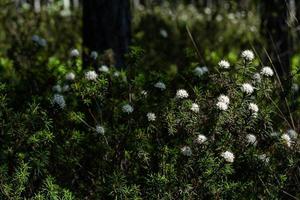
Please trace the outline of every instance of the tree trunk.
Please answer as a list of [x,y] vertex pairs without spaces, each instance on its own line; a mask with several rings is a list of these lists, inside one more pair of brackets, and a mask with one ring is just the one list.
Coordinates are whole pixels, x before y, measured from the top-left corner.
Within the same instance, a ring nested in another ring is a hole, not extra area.
[[41,11],[41,1],[39,0],[34,0],[34,11],[38,13],[39,12]]
[[73,0],[73,8],[77,9],[78,7],[79,9],[80,4],[79,0]]
[[63,0],[63,4],[64,10],[68,10],[69,12],[70,8],[70,3],[71,5],[70,0]]
[[261,9],[262,21],[261,28],[263,36],[266,38],[266,48],[271,58],[275,68],[283,84],[287,88],[289,88],[290,69],[290,65],[291,51],[290,42],[289,27],[287,22],[288,20],[288,7],[287,3],[286,3],[281,0],[275,0],[271,2],[269,1],[261,1]]
[[83,45],[85,50],[84,57],[84,62],[85,66],[88,62],[89,54],[92,51],[96,51],[101,54],[108,49],[112,49],[114,52],[116,64],[116,67],[125,67],[124,58],[124,54],[128,52],[128,47],[130,43],[131,35],[130,33],[131,27],[130,4],[129,0],[83,0]]

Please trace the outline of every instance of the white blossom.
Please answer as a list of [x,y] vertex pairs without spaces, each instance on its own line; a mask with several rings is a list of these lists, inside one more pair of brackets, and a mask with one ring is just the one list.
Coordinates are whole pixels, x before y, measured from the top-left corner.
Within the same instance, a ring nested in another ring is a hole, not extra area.
[[105,132],[105,128],[103,126],[99,125],[97,125],[95,131],[96,129],[96,132],[100,134],[104,134]]
[[227,15],[228,19],[233,20],[235,20],[235,16],[234,13],[230,13]]
[[192,103],[191,110],[192,111],[196,113],[200,112],[199,111],[199,105],[195,103]]
[[218,63],[219,67],[226,69],[228,69],[230,67],[230,63],[229,62],[225,60],[222,60]]
[[256,145],[257,144],[257,140],[255,135],[251,134],[247,134],[246,137],[247,143],[249,144]]
[[177,90],[176,94],[176,98],[181,99],[188,98],[189,95],[187,91],[183,89],[178,89],[180,90]]
[[222,111],[226,111],[228,108],[228,104],[227,104],[223,102],[218,102],[216,105],[218,109]]
[[155,87],[161,90],[162,91],[166,89],[166,85],[162,82],[160,81],[156,83],[155,82],[154,87]]
[[196,139],[195,142],[198,144],[202,144],[206,142],[207,141],[207,137],[201,134],[199,134]]
[[98,75],[95,71],[88,71],[87,73],[86,71],[85,77],[87,80],[94,81],[97,79]]
[[202,70],[204,73],[208,72],[208,69],[205,65],[204,67],[203,65]]
[[70,56],[73,57],[78,57],[80,54],[78,50],[76,49],[72,49],[70,53]]
[[114,72],[113,76],[115,77],[119,77],[120,76],[120,72],[116,71],[117,72]]
[[108,73],[109,72],[109,68],[105,65],[102,65],[99,69],[100,72]]
[[47,42],[46,39],[42,38],[41,37],[38,44],[43,47],[47,46]]
[[141,93],[143,96],[147,96],[148,94],[149,93],[145,90],[142,90]]
[[244,83],[241,87],[242,92],[246,93],[247,95],[251,95],[254,91],[254,89],[252,85],[248,83]]
[[70,14],[72,14],[70,9],[64,9],[60,11],[60,15],[64,17],[68,17],[72,15]]
[[241,57],[247,61],[252,61],[254,59],[254,55],[253,51],[249,50],[246,50],[242,52]]
[[32,37],[32,41],[39,45],[39,46],[44,47],[47,45],[47,41],[43,38],[41,38],[41,37],[37,35],[33,35]]
[[204,9],[204,13],[208,15],[210,15],[212,13],[211,8],[207,7]]
[[258,158],[264,162],[267,163],[269,163],[270,159],[266,154],[260,154],[262,155],[258,155]]
[[274,72],[273,71],[270,67],[266,66],[268,67],[263,67],[261,71],[261,74],[265,76],[270,77],[274,75]]
[[149,122],[157,120],[156,119],[156,115],[153,113],[147,113],[147,117]]
[[299,90],[299,85],[297,83],[293,83],[292,86],[292,91],[294,92],[298,92]]
[[61,93],[62,91],[62,89],[60,85],[56,85],[52,87],[52,90],[57,93]]
[[31,4],[26,2],[26,1],[21,4],[21,8],[27,11],[28,10],[31,8]]
[[190,147],[186,146],[185,146],[181,148],[181,151],[184,156],[191,156],[192,155],[192,151]]
[[229,105],[230,101],[229,97],[225,95],[223,95],[223,94],[219,96],[218,99],[219,102],[222,102],[228,105]]
[[249,107],[248,107],[251,112],[254,113],[256,113],[260,110],[259,109],[257,105],[253,103],[249,103]]
[[38,35],[33,35],[31,39],[32,39],[33,42],[38,43],[40,38]]
[[92,51],[90,55],[92,59],[96,60],[98,56],[98,53],[96,51]]
[[200,77],[204,74],[208,72],[208,68],[205,66],[203,67],[196,67],[194,70],[194,74],[199,77]]
[[253,76],[254,81],[258,83],[262,82],[261,81],[261,75],[259,73],[255,73]]
[[194,70],[195,75],[200,77],[201,76],[203,75],[203,71],[201,67],[196,67]]
[[160,29],[160,34],[163,38],[167,38],[168,36],[168,32],[164,29]]
[[70,72],[66,74],[65,78],[67,81],[71,81],[75,80],[76,75],[72,72]]
[[288,147],[292,146],[291,145],[291,137],[287,134],[283,134],[281,137],[282,140],[284,144]]
[[258,114],[257,112],[253,112],[252,115],[253,118],[257,118]]
[[278,137],[279,135],[279,133],[277,132],[272,132],[270,135],[273,137]]
[[233,153],[229,151],[224,151],[226,152],[221,153],[221,155],[225,160],[227,162],[233,163],[235,158],[234,154]]
[[64,85],[62,89],[63,92],[65,92],[69,91],[70,88],[69,85]]
[[129,114],[133,112],[134,110],[132,106],[128,104],[127,104],[123,106],[122,109],[123,112]]
[[223,20],[223,16],[219,14],[216,16],[216,21],[219,22],[221,22]]
[[287,133],[290,137],[292,139],[297,139],[298,135],[296,131],[292,129],[291,129],[287,131]]
[[66,105],[65,100],[63,96],[59,94],[55,94],[52,101],[54,105],[55,104],[59,106],[59,107],[63,109]]
[[251,26],[250,29],[251,32],[256,32],[257,30],[258,29],[254,26]]

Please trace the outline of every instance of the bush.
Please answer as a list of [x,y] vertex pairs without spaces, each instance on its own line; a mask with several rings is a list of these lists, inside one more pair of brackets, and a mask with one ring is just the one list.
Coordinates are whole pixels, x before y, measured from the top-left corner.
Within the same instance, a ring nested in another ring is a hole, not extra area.
[[[251,199],[284,197],[288,194],[297,196],[299,191],[296,186],[298,173],[293,175],[299,163],[299,142],[295,132],[288,129],[294,129],[292,120],[283,116],[285,121],[281,123],[274,121],[279,111],[277,105],[280,101],[279,90],[280,86],[271,68],[261,66],[253,60],[251,51],[244,51],[242,58],[234,65],[222,60],[217,67],[202,67],[191,68],[172,77],[156,73],[145,73],[133,68],[120,72],[111,67],[102,66],[96,72],[91,69],[76,74],[76,80],[69,82],[70,90],[59,95],[65,101],[54,101],[55,110],[50,110],[53,120],[53,127],[56,132],[56,147],[53,153],[57,157],[53,173],[58,180],[62,180],[73,188],[79,196],[94,199],[102,198],[107,199],[186,199],[212,198],[239,199],[247,196]],[[136,48],[128,58],[142,55]]]
[[[27,6],[17,9],[7,0],[0,4],[6,7],[0,11],[0,21],[5,21],[0,28],[6,31],[0,32],[0,150],[0,199],[211,199],[283,199],[300,197],[299,178],[299,125],[298,90],[295,84],[292,93],[283,90],[273,67],[266,67],[260,62],[259,53],[254,55],[252,51],[238,52],[243,48],[259,41],[259,18],[253,11],[238,12],[225,6],[217,12],[214,8],[200,10],[183,4],[173,7],[169,4],[136,10],[133,24],[134,34],[134,44],[126,58],[128,68],[123,70],[114,68],[110,50],[107,55],[91,56],[91,65],[83,69],[78,50],[72,49],[80,46],[81,41],[79,33],[81,12],[65,13],[59,3],[54,3],[49,10],[42,10],[38,15]],[[299,82],[297,66],[298,56],[293,57],[293,77],[295,82]]]

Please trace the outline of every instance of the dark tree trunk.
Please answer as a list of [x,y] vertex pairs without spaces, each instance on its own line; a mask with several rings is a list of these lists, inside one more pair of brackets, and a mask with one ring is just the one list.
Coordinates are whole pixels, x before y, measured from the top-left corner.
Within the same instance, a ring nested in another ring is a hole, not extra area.
[[89,56],[88,57],[89,52],[94,51],[101,53],[108,49],[112,49],[115,55],[116,67],[124,67],[124,56],[127,52],[131,37],[131,25],[130,4],[129,0],[83,0],[83,46],[85,50],[84,57],[84,64],[86,64]]
[[297,17],[298,25],[299,25],[300,20],[299,22],[300,18],[300,1],[296,0],[295,2],[296,6],[296,19]]
[[262,20],[261,28],[263,36],[266,38],[266,48],[271,58],[275,68],[277,72],[280,77],[283,84],[286,88],[289,88],[290,68],[291,49],[290,42],[289,27],[287,22],[288,18],[288,6],[286,2],[281,0],[275,0],[271,1],[260,1],[261,6],[261,10]]
[[295,11],[295,24],[294,24],[296,32],[296,38],[298,42],[300,39],[300,1],[298,0],[294,0],[295,8],[296,6]]

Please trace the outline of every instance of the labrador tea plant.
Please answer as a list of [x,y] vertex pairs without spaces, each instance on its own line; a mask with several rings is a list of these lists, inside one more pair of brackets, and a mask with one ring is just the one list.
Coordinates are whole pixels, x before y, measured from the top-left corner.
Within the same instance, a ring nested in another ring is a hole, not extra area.
[[[53,94],[53,125],[58,143],[54,155],[59,157],[55,164],[60,167],[53,171],[58,180],[67,180],[83,194],[93,199],[240,199],[246,196],[250,199],[275,199],[279,197],[298,193],[298,178],[291,175],[299,167],[299,141],[291,120],[284,118],[283,124],[273,124],[274,117],[280,112],[278,105],[280,98],[277,91],[280,86],[272,68],[260,64],[251,50],[242,51],[240,60],[234,64],[224,60],[220,61],[217,66],[205,67],[194,66],[187,71],[180,72],[174,77],[151,72],[146,74],[130,68],[126,71],[118,71],[110,66],[103,66],[96,70],[95,65],[90,71],[68,74],[63,82],[69,86],[68,91],[58,94]],[[84,168],[89,173],[81,173]]]

